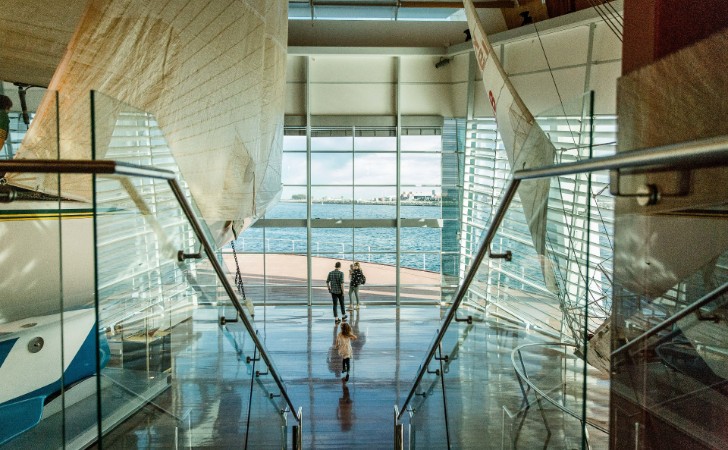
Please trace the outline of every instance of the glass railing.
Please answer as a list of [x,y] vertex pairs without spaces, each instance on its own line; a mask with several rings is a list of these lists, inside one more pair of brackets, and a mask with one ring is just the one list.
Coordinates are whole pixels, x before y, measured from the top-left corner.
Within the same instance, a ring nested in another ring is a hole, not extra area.
[[[474,262],[474,274],[457,309],[436,338],[436,350],[427,363],[427,369],[416,385],[415,393],[402,416],[406,448],[537,448],[563,445],[567,448],[605,447],[607,443],[609,383],[607,375],[584,363],[585,332],[579,328],[581,340],[576,342],[564,316],[567,312],[560,292],[547,284],[542,273],[531,274],[531,280],[524,289],[523,279],[506,275],[505,265],[530,264],[542,272],[539,255],[522,251],[528,245],[499,226],[493,232],[483,263]],[[546,229],[553,232],[565,226],[552,215],[547,215]],[[562,255],[549,253],[548,260],[553,266],[563,266]],[[573,315],[587,317],[589,302],[582,298],[579,311]],[[503,215],[523,214],[508,208]],[[530,189],[529,181],[524,181],[520,187]],[[574,258],[575,249],[570,249],[569,256]],[[584,264],[589,255],[581,254]]]
[[[95,388],[94,375],[97,356],[93,287],[93,273],[81,278],[74,270],[59,271],[59,267],[72,267],[69,247],[75,233],[89,233],[92,228],[88,220],[91,214],[89,205],[60,203],[58,195],[67,178],[57,175],[45,178],[0,167],[0,237],[3,243],[0,260],[3,269],[0,306],[0,447],[6,448],[41,445],[62,447],[73,396],[63,385],[75,383],[93,395]],[[58,92],[48,91],[45,98],[43,119],[49,126],[42,132],[28,136],[32,141],[29,150],[39,158],[58,159],[61,154],[58,113]],[[18,152],[19,139],[16,132],[6,144],[8,159]],[[42,186],[45,194],[11,188],[6,182],[32,188]],[[74,250],[90,258],[91,246],[79,241]],[[75,267],[92,271],[94,265],[80,263]],[[30,433],[43,437],[42,442],[29,437]],[[91,413],[95,415],[95,403],[91,403]]]
[[[665,283],[666,271],[651,281],[630,268],[641,261],[617,261],[627,266],[614,272],[645,292],[635,295],[623,287],[598,286],[603,275],[604,253],[593,254],[604,221],[593,221],[595,180],[609,179],[611,192],[648,206],[661,198],[649,189],[630,195],[619,191],[618,177],[643,171],[660,172],[676,166],[682,170],[715,165],[728,165],[728,140],[723,137],[515,171],[503,194],[477,250],[473,254],[443,325],[433,340],[412,387],[403,403],[395,409],[395,442],[402,448],[532,448],[536,447],[603,448],[618,442],[635,442],[639,448],[663,448],[664,440],[685,442],[692,448],[725,448],[725,432],[716,422],[724,416],[725,360],[723,312],[728,285],[720,229],[706,230],[712,250],[704,266],[696,266],[676,287]],[[514,211],[513,197],[535,191],[534,181],[549,180],[581,207],[572,215],[561,214],[550,204],[543,228],[547,237],[545,257],[520,251],[531,243],[517,238],[509,227],[524,211]],[[540,269],[530,273],[529,281],[501,268],[514,261],[528,264]],[[581,189],[562,190],[569,177],[586,177]],[[662,297],[648,296],[647,287],[663,285]],[[612,288],[621,302],[610,319]],[[720,217],[719,202],[707,203],[703,208]],[[690,222],[671,231],[679,232],[695,225],[695,217],[681,218]],[[612,353],[610,386],[610,326],[612,342],[623,345]],[[623,251],[629,252],[635,236],[628,233]],[[693,250],[706,249],[705,243],[695,243]],[[609,406],[609,396],[621,404]],[[700,242],[705,233],[692,236]],[[559,331],[558,340],[547,338]],[[659,248],[672,249],[672,242]]]
[[[98,272],[119,279],[118,269],[112,261],[124,255],[129,273],[127,285],[122,291],[139,293],[132,310],[150,309],[162,319],[160,327],[146,316],[129,335],[142,337],[145,356],[151,351],[150,341],[158,337],[171,339],[161,346],[168,348],[170,367],[162,367],[160,372],[172,374],[170,393],[148,396],[129,384],[126,388],[159,404],[167,397],[168,405],[160,405],[166,412],[158,427],[157,435],[174,432],[183,445],[238,445],[243,437],[248,444],[277,442],[284,447],[287,441],[286,411],[294,413],[273,363],[267,356],[252,321],[253,311],[242,306],[231,274],[223,275],[227,266],[219,254],[212,249],[213,235],[193,205],[186,187],[163,179],[134,177],[116,181],[97,177],[97,230],[109,226],[108,238],[115,241],[119,228],[133,230],[133,240],[108,253],[114,257],[103,260],[99,251]],[[163,161],[175,174],[174,161],[154,117],[95,93],[94,104],[100,111],[118,111],[118,117],[111,134],[111,145],[103,157],[128,162],[138,147],[149,162]],[[217,344],[208,345],[205,332],[200,339],[190,339],[190,332],[210,317],[216,326],[221,325]],[[100,321],[117,322],[116,301],[111,297],[99,299]],[[175,353],[174,339],[178,332],[178,343],[194,347],[198,355],[189,359]],[[146,380],[159,379],[158,373],[145,367],[137,375]],[[121,209],[130,226],[123,226],[116,210],[107,216],[102,212],[111,207]],[[168,426],[170,415],[174,424],[187,420],[189,430]],[[129,284],[140,271],[145,274],[137,285]],[[113,199],[110,205],[103,204],[102,190]],[[104,248],[102,232],[97,235],[98,248]],[[201,405],[216,405],[216,410],[198,409]],[[188,204],[179,206],[178,197],[187,198]],[[118,339],[123,349],[126,339],[121,335]],[[210,364],[201,364],[200,358],[209,359]],[[151,265],[145,252],[152,253]],[[232,364],[227,363],[225,354],[229,354]],[[102,412],[107,402],[102,398]],[[102,149],[104,141],[96,145]]]
[[[558,339],[574,342],[584,339],[585,300],[590,306],[587,333],[593,333],[607,317],[612,284],[610,278],[613,249],[613,200],[608,191],[608,173],[603,171],[592,174],[567,174],[529,182],[521,186],[502,222],[489,251],[496,254],[511,253],[510,260],[499,258],[485,260],[490,270],[484,274],[485,281],[474,286],[467,302],[501,312],[519,319],[522,324],[530,328],[534,327]],[[602,136],[594,136],[592,130],[602,122],[591,115],[589,95],[562,104],[539,115],[537,121],[554,146],[553,164],[571,163],[614,153],[614,142],[604,145]],[[546,193],[545,207],[539,216],[533,215],[529,220],[524,206],[537,187]],[[501,192],[508,180],[494,176],[492,180],[501,190],[469,187],[474,195],[493,196],[493,204],[497,203],[497,192]],[[497,149],[490,152],[505,163],[505,150]],[[482,220],[486,229],[493,217],[491,213]],[[466,257],[472,257],[473,250],[466,249]],[[485,155],[476,154],[473,158],[484,159]],[[531,306],[536,302],[540,305],[536,310]],[[537,138],[530,135],[526,143]],[[539,221],[542,228],[534,229]],[[472,139],[475,146],[478,139]],[[536,246],[544,250],[536,251]]]
[[[669,254],[653,247],[646,241],[641,248],[642,256],[648,265],[639,272],[633,272],[635,265],[627,262],[615,275],[615,310],[611,320],[612,360],[612,418],[616,425],[612,430],[616,437],[645,449],[665,448],[668,443],[680,442],[682,448],[728,448],[728,430],[721,424],[728,413],[728,259],[725,220],[719,212],[726,197],[719,195],[699,201],[692,200],[682,211],[673,210],[668,214],[645,215],[640,209],[631,211],[619,218],[625,222],[641,223],[671,242]],[[616,246],[631,248],[635,244],[628,235],[617,233]],[[633,209],[623,203],[624,210]],[[635,200],[625,199],[625,204]],[[694,185],[693,192],[700,192]]]
[[[417,381],[402,413],[406,448],[526,448],[549,445],[550,440],[557,438],[570,448],[586,446],[588,434],[593,445],[606,445],[607,410],[597,408],[598,417],[586,419],[585,405],[588,386],[591,400],[608,405],[608,375],[586,370],[583,356],[588,332],[584,325],[590,310],[601,298],[592,291],[609,290],[599,285],[590,267],[595,237],[590,235],[595,217],[589,209],[596,201],[591,194],[601,188],[592,186],[592,175],[572,174],[523,181],[513,180],[503,186],[499,209],[491,215],[479,248],[468,254],[465,280],[452,300],[453,306],[425,361],[427,369]],[[544,114],[544,130],[550,122],[568,124],[567,128],[549,130],[555,148],[552,163],[579,161],[591,157],[590,129],[592,125],[590,96],[585,96]],[[535,130],[525,139],[525,146],[538,139],[540,130]],[[585,423],[597,422],[601,429],[586,430]],[[514,364],[513,352],[518,354],[519,365]],[[585,281],[589,276],[595,280],[590,284]],[[568,117],[557,122],[553,117]]]
[[[50,280],[55,276],[76,277],[48,296],[68,305],[68,298],[74,301],[59,319],[66,347],[80,335],[89,337],[78,345],[90,352],[86,371],[80,375],[66,369],[65,380],[49,397],[61,392],[61,399],[54,411],[27,402],[16,408],[37,409],[43,417],[39,424],[6,439],[10,447],[23,442],[84,447],[96,442],[100,445],[181,447],[261,445],[298,448],[301,410],[294,410],[281,379],[257,334],[251,311],[242,306],[233,279],[213,246],[213,235],[193,205],[185,184],[177,182],[174,161],[154,117],[97,93],[92,93],[94,125],[93,155],[101,161],[8,161],[8,168],[34,178],[34,172],[71,173],[73,192],[88,192],[90,199],[75,222],[63,219],[62,238],[55,238],[56,254],[64,256],[43,279]],[[77,362],[73,355],[54,348],[56,353]],[[75,290],[87,294],[83,303]],[[47,258],[50,252],[38,250],[37,254]],[[82,331],[87,320],[93,331]]]

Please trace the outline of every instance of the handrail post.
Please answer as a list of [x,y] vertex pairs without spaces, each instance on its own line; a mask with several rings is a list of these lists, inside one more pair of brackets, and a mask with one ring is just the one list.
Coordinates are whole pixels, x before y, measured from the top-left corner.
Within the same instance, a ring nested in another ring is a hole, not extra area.
[[395,403],[394,408],[394,450],[404,450],[404,441],[403,424],[399,422],[398,417],[399,417],[399,413],[397,405]]
[[299,424],[292,427],[292,450],[302,450],[302,408],[300,407],[295,415]]

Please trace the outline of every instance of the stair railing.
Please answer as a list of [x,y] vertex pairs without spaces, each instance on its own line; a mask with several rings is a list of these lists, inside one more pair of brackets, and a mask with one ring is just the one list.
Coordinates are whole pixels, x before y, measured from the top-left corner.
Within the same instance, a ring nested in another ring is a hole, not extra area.
[[0,161],[0,173],[22,172],[27,173],[40,173],[112,175],[161,179],[167,181],[179,204],[190,223],[215,272],[260,354],[267,366],[297,424],[294,429],[296,436],[294,443],[294,448],[300,448],[301,426],[301,410],[294,407],[279,375],[272,365],[270,358],[255,330],[244,312],[243,306],[238,299],[236,291],[224,274],[222,267],[216,257],[215,250],[207,238],[200,223],[187,200],[174,172],[167,170],[106,160],[66,160],[44,159],[20,159],[22,160]]
[[610,356],[614,356],[630,349],[649,338],[655,335],[664,329],[672,325],[711,302],[722,295],[728,293],[728,281],[702,297],[671,316],[622,346],[612,352]]
[[490,245],[516,193],[521,181],[525,180],[610,170],[610,191],[614,195],[620,195],[616,185],[623,170],[628,169],[638,169],[646,171],[661,169],[678,168],[684,170],[701,167],[728,165],[728,135],[638,150],[624,152],[611,156],[593,158],[586,160],[537,168],[514,171],[511,179],[506,186],[489,228],[485,231],[473,260],[455,294],[454,299],[443,323],[417,374],[414,383],[401,407],[397,419],[401,421],[415,395],[416,391],[459,308],[483,260],[490,250]]

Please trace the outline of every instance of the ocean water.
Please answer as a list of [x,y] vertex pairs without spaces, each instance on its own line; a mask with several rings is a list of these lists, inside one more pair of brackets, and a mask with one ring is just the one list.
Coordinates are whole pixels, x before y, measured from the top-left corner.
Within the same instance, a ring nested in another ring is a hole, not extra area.
[[[396,228],[312,228],[311,251],[313,256],[319,256],[394,265],[396,248]],[[440,273],[441,261],[441,232],[440,228],[408,227],[401,229],[400,243],[401,259],[400,263],[404,267]],[[268,228],[250,228],[240,235],[236,243],[236,250],[255,253],[277,253],[307,254],[306,227]],[[394,219],[396,215],[395,205],[368,205],[336,204],[312,204],[312,217],[322,219]],[[306,219],[306,203],[296,203],[280,202],[265,218],[290,219]],[[437,206],[408,206],[401,206],[401,218],[415,219],[424,218],[430,219],[441,218],[441,208]]]

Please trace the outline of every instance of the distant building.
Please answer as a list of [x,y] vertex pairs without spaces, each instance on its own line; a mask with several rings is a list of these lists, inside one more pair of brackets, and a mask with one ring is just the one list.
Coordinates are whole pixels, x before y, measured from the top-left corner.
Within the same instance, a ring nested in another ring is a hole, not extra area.
[[422,193],[404,192],[400,194],[400,200],[425,201],[439,201],[440,197],[435,190],[432,190],[431,194],[426,193]]

